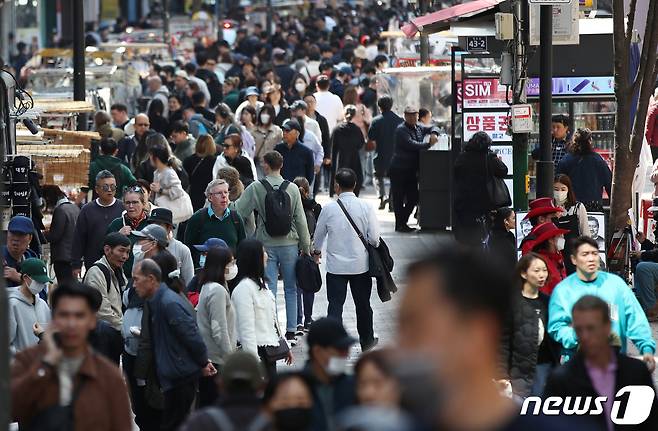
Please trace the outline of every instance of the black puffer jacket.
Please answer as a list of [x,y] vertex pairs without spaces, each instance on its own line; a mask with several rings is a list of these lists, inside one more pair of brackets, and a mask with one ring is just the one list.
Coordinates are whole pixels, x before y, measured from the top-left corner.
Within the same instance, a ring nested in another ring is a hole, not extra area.
[[503,179],[507,174],[507,167],[488,147],[482,148],[469,142],[455,162],[454,168],[455,190],[455,209],[460,218],[466,215],[481,215],[496,208],[490,201],[486,185],[488,179],[493,176]]
[[[513,301],[513,307],[510,314],[510,318],[504,328],[501,343],[501,373],[502,377],[511,381],[513,392],[522,397],[526,397],[529,393],[533,383],[539,353],[538,336],[538,316],[534,307],[519,294]],[[560,349],[556,342],[551,339],[547,331],[547,325],[544,327],[544,341],[549,343],[548,345],[553,365],[558,364]],[[539,297],[544,308],[548,310],[549,297],[539,291]]]

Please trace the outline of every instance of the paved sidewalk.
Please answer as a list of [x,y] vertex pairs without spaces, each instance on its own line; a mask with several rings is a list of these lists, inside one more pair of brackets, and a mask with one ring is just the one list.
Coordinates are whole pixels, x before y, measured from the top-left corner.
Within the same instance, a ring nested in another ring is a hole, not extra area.
[[[379,347],[394,343],[399,302],[404,288],[404,277],[407,265],[418,256],[423,256],[444,238],[449,238],[447,233],[425,233],[403,234],[394,231],[394,215],[386,210],[377,210],[379,203],[373,188],[366,188],[359,197],[367,199],[376,210],[378,219],[380,223],[381,236],[386,242],[395,261],[393,276],[399,290],[388,303],[382,303],[378,297],[374,280],[371,301],[373,316],[375,336],[379,338]],[[357,338],[355,307],[349,289],[343,312],[343,322],[348,332]],[[323,288],[316,294],[313,312],[314,319],[326,316],[328,304],[324,279],[326,275],[326,270],[322,261],[321,270],[323,281]],[[296,360],[291,368],[301,368],[307,360],[306,336],[298,338],[298,345],[292,349]],[[281,326],[285,328],[285,305],[281,280],[277,298],[278,316]],[[362,352],[358,343],[351,349],[350,360],[355,360]],[[322,206],[331,200],[326,194],[321,194],[317,200]],[[287,368],[282,361],[278,363],[279,370]],[[411,222],[415,221],[412,217]]]

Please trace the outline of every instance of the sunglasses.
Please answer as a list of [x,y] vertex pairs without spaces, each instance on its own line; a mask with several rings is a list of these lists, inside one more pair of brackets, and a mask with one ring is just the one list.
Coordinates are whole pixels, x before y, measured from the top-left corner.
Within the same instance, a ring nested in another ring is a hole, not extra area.
[[144,190],[139,186],[125,186],[124,189],[123,194],[131,192],[134,193],[144,194]]
[[115,191],[117,190],[117,186],[114,184],[105,184],[101,186],[100,185],[100,189],[105,192]]

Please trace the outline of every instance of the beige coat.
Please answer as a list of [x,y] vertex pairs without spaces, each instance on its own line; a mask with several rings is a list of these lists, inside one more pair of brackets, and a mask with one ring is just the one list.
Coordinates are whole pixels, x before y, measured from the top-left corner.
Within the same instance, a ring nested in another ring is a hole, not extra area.
[[[101,269],[96,266],[92,266],[85,275],[84,283],[94,288],[100,292],[102,296],[102,303],[97,315],[99,319],[103,320],[110,324],[114,329],[121,330],[123,314],[122,313],[122,289],[119,284],[125,286],[127,281],[123,271],[114,271],[110,270],[111,276],[111,285],[109,289],[106,284],[106,279]],[[96,262],[106,266],[108,268],[112,268],[104,256]],[[122,283],[118,282],[117,273],[122,277]]]
[[261,159],[268,151],[273,151],[275,146],[282,142],[283,138],[283,133],[280,127],[272,124],[269,129],[263,129],[260,127],[253,127],[248,129],[255,141],[255,153],[254,160],[256,161]]

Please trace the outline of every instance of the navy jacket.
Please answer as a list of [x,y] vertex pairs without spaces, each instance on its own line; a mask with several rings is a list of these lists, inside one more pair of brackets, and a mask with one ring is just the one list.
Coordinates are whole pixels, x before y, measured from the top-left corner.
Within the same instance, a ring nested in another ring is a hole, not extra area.
[[207,350],[199,332],[193,312],[190,304],[186,304],[184,299],[162,283],[155,295],[149,300],[150,314],[151,343],[154,355],[159,380],[163,391],[170,390],[180,384],[200,376],[201,369],[207,365],[208,361]]
[[378,176],[385,176],[389,168],[395,147],[396,131],[398,127],[404,120],[392,111],[387,111],[374,118],[370,126],[368,133],[368,139],[375,141],[376,145],[376,156],[374,160],[374,165]]
[[318,388],[323,384],[314,377],[310,362],[305,367],[304,371],[308,376],[312,383],[313,400],[314,399],[312,411],[312,424],[310,428],[314,431],[329,431],[328,417],[336,418],[339,413],[356,404],[355,382],[353,376],[343,374],[335,378],[330,384],[332,392],[332,403],[333,411],[325,411],[319,395]]
[[432,133],[439,134],[439,128],[429,128],[418,125],[410,126],[406,122],[402,122],[395,131],[395,146],[393,155],[390,166],[390,170],[407,170],[416,172],[419,168],[419,154],[421,150],[429,148],[431,144],[422,142],[426,135]]
[[602,203],[602,190],[605,189],[610,197],[611,191],[612,173],[607,164],[598,153],[594,152],[584,155],[567,154],[562,160],[557,167],[557,174],[565,174],[569,176],[572,182],[575,194],[577,200],[586,204],[593,202]]
[[285,142],[277,145],[274,149],[282,155],[284,160],[283,166],[281,172],[281,176],[286,180],[292,182],[297,177],[305,177],[312,185],[315,174],[314,171],[314,159],[313,152],[299,141],[289,149]]

